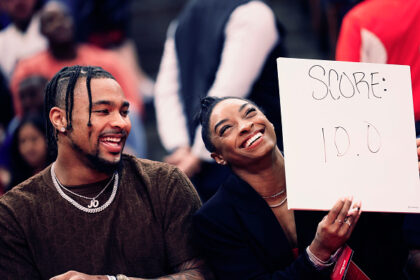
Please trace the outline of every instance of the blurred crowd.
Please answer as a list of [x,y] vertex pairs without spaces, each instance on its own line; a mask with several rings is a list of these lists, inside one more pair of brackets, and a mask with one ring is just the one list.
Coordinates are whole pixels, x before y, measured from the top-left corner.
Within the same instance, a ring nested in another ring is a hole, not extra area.
[[[131,104],[130,120],[134,124],[126,148],[126,152],[141,157],[146,157],[147,141],[143,124],[144,113],[143,96],[152,94],[153,82],[140,68],[134,42],[128,35],[130,1],[54,1],[32,0],[13,0],[11,1],[2,1],[0,6],[1,14],[0,48],[1,92],[1,120],[0,128],[1,150],[0,176],[1,192],[7,190],[31,176],[51,163],[47,155],[46,146],[42,147],[43,139],[36,141],[35,134],[28,134],[26,142],[20,131],[23,119],[43,118],[44,88],[49,79],[64,66],[75,65],[97,65],[106,69],[118,80]],[[43,137],[41,127],[36,126],[37,132]],[[28,146],[25,151],[20,145],[24,143]],[[13,145],[17,145],[16,153],[12,152]]]
[[[262,1],[252,1],[238,8],[236,1],[225,1],[223,9],[190,1],[168,28],[158,73],[145,73],[141,65],[137,47],[130,31],[133,1],[126,0],[1,0],[0,5],[0,195],[47,167],[56,159],[48,152],[45,131],[44,93],[47,82],[63,67],[74,65],[100,65],[117,79],[130,103],[130,117],[132,128],[124,152],[147,159],[155,146],[146,134],[145,120],[156,120],[156,128],[166,156],[158,159],[177,166],[190,178],[203,202],[208,200],[231,172],[227,167],[213,162],[201,138],[201,127],[196,116],[201,98],[208,95],[222,97],[227,95],[250,99],[265,110],[265,114],[275,124],[278,144],[282,151],[281,125],[277,91],[269,91],[277,86],[274,57],[286,56],[292,52],[287,46],[289,27]],[[419,21],[420,9],[415,0],[404,1],[382,0],[300,0],[300,12],[307,17],[317,40],[320,51],[326,53],[325,58],[347,61],[359,61],[411,65],[415,115],[416,121],[420,119],[419,81],[420,77]],[[407,227],[410,234],[419,235],[416,218],[409,218]],[[419,236],[410,235],[411,244],[403,245],[417,250]],[[403,218],[391,223],[400,229],[396,234],[402,237]],[[408,271],[417,280],[418,259]],[[397,260],[404,264],[408,253],[397,251],[402,257]],[[213,14],[202,13],[204,9],[215,9]],[[389,222],[389,218],[380,216],[377,221]],[[206,17],[207,21],[197,20],[197,14]],[[157,115],[145,116],[149,112]],[[201,33],[194,31],[201,27]],[[418,254],[411,259],[420,258]]]

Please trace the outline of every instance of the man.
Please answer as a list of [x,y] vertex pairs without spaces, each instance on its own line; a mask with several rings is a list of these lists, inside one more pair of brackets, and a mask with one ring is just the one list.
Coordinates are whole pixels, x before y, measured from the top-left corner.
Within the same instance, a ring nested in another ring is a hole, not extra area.
[[170,154],[164,161],[176,165],[190,177],[204,201],[211,197],[228,173],[227,168],[218,166],[211,159],[201,139],[201,127],[195,118],[195,114],[199,109],[200,99],[208,95],[217,97],[228,96],[247,97],[261,107],[275,126],[280,149],[282,149],[282,142],[276,58],[283,55],[281,32],[273,12],[265,1],[245,0],[191,0],[182,12],[175,23],[169,29],[161,64],[155,87],[155,103],[159,134],[163,145]]
[[[200,206],[199,199],[189,180],[178,169],[166,164],[137,158],[121,154],[131,126],[128,116],[129,105],[120,86],[110,74],[101,68],[74,66],[62,68],[47,85],[45,103],[49,148],[57,154],[56,161],[42,172],[19,185],[0,198],[0,279],[86,279],[114,279],[115,274],[123,274],[132,277],[156,278],[172,273],[171,279],[203,279],[202,266],[191,244],[191,216]],[[119,279],[126,279],[124,275],[118,275]]]

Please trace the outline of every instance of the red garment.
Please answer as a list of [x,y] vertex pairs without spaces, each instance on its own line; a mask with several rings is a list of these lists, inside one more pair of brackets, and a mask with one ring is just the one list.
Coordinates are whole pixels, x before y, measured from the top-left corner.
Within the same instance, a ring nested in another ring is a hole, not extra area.
[[135,74],[128,69],[119,59],[114,53],[89,45],[80,45],[77,49],[77,54],[75,59],[69,60],[56,60],[48,50],[39,53],[27,59],[20,61],[12,77],[11,86],[15,111],[18,116],[22,116],[22,110],[18,93],[18,86],[21,81],[26,78],[33,75],[41,75],[50,80],[61,68],[66,66],[79,65],[85,66],[89,65],[94,66],[100,66],[112,74],[119,83],[123,90],[126,97],[130,103],[130,108],[134,109],[138,112],[142,110],[142,106]]
[[420,120],[420,6],[420,0],[365,0],[353,8],[345,17],[343,21],[336,49],[336,60],[349,61],[360,61],[393,64],[407,65],[411,66],[411,75],[413,92],[414,110],[416,120]]
[[293,256],[295,260],[298,258],[299,254],[299,249],[297,248],[292,248],[292,250]]

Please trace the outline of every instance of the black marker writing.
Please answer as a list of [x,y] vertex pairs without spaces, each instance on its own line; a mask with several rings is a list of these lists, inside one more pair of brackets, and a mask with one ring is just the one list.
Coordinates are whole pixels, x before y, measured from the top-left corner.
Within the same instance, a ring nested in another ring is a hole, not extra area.
[[[383,98],[378,93],[378,87],[381,87],[380,81],[385,84],[386,80],[383,76],[381,80],[378,76],[380,72],[373,72],[367,73],[359,71],[353,72],[352,73],[340,72],[332,68],[327,70],[321,65],[312,65],[308,71],[308,76],[315,81],[314,87],[312,91],[312,98],[317,101],[328,99],[329,95],[333,101],[339,100],[342,97],[349,99],[354,98],[357,92],[359,96],[364,96],[368,99],[374,98],[379,99]],[[387,92],[386,87],[382,91]]]

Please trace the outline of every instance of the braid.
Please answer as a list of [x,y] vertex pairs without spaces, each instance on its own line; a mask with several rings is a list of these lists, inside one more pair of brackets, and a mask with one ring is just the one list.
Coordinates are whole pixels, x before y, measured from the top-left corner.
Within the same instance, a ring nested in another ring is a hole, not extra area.
[[51,108],[55,106],[55,100],[54,96],[57,89],[57,85],[59,77],[57,73],[51,80],[47,85],[45,91],[45,98],[44,107],[45,113],[46,129],[46,133],[47,143],[49,148],[49,152],[52,159],[56,159],[57,148],[57,144],[56,140],[55,129],[51,122],[49,118],[49,113]]
[[77,82],[80,77],[86,77],[86,84],[89,101],[89,120],[87,125],[91,127],[92,92],[91,94],[91,78],[106,78],[115,79],[112,75],[101,67],[91,66],[84,66],[74,65],[76,66],[65,67],[60,70],[48,83],[45,90],[45,118],[47,122],[46,129],[49,152],[53,159],[55,159],[57,155],[57,137],[58,133],[49,118],[49,113],[53,107],[59,107],[66,110],[67,130],[72,131],[72,113],[74,105],[74,92]]
[[87,125],[90,127],[91,126],[91,122],[92,104],[91,85],[90,83],[92,75],[93,70],[92,68],[88,68],[86,80],[86,85],[88,94],[89,102],[89,117]]
[[72,129],[72,123],[71,123],[73,107],[74,103],[74,89],[78,78],[81,71],[81,66],[77,65],[75,66],[74,67],[74,71],[71,71],[70,75],[70,79],[67,86],[66,95],[66,99],[65,97],[66,103],[66,111],[67,129],[70,130]]

